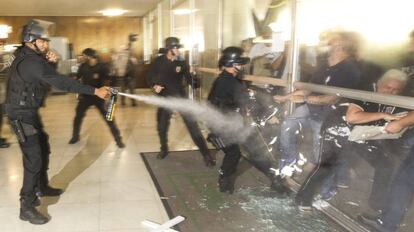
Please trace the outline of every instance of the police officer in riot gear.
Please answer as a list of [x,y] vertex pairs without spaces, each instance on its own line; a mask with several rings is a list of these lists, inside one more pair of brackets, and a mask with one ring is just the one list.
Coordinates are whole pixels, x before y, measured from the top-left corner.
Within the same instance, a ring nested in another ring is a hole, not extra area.
[[[233,193],[235,178],[233,174],[236,172],[238,163],[242,155],[240,149],[241,147],[246,151],[247,159],[250,163],[271,179],[272,183],[271,188],[277,191],[281,190],[285,191],[284,185],[283,181],[272,172],[272,168],[277,167],[273,155],[269,150],[265,141],[257,128],[253,128],[252,132],[244,141],[230,142],[228,138],[223,137],[212,131],[208,136],[207,140],[213,144],[217,149],[222,149],[225,155],[223,159],[218,182],[220,191],[223,192]],[[228,47],[222,51],[222,55],[219,60],[219,67],[222,71],[213,84],[208,97],[209,102],[224,112],[239,112],[242,116],[247,117],[246,110],[252,107],[253,103],[250,98],[248,89],[243,82],[243,66],[249,62],[249,58],[242,56],[243,50],[238,47]]]
[[[189,72],[189,66],[184,61],[179,59],[179,49],[181,45],[178,38],[174,37],[168,37],[165,41],[165,53],[154,60],[147,75],[147,82],[159,96],[168,97],[179,97],[184,98],[186,95],[182,84],[183,78],[190,84],[192,78]],[[206,166],[215,166],[215,158],[210,153],[207,147],[207,145],[196,121],[195,121],[187,115],[183,114],[182,115],[184,122],[194,142],[198,147],[204,159]],[[157,128],[161,145],[161,150],[157,157],[160,159],[164,159],[168,154],[168,139],[167,137],[168,129],[172,112],[164,108],[158,108],[157,115]]]
[[[219,68],[223,70],[215,81],[208,97],[208,101],[224,112],[240,110],[240,106],[245,106],[249,100],[247,89],[243,84],[241,80],[243,75],[241,67],[249,62],[249,58],[242,57],[243,51],[241,48],[235,47],[228,47],[223,52],[219,62]],[[220,169],[219,184],[219,188],[221,192],[226,192],[233,193],[234,189],[234,180],[232,176],[236,171],[237,166],[241,156],[241,152],[238,144],[227,144],[225,140],[212,133],[208,135],[208,140],[217,148],[223,150],[225,155]]]
[[[77,78],[81,79],[82,83],[98,88],[104,86],[105,82],[109,82],[109,71],[108,67],[104,64],[99,62],[96,50],[89,48],[85,48],[82,52],[84,59],[84,63],[81,64],[77,73]],[[79,97],[79,101],[76,110],[76,115],[74,120],[72,137],[68,144],[74,144],[78,142],[80,133],[82,120],[88,108],[93,105],[97,107],[101,114],[105,117],[106,112],[104,100],[92,95],[81,94]],[[123,149],[125,146],[121,138],[119,130],[116,125],[114,121],[105,120],[109,127],[118,147]]]
[[23,46],[19,47],[14,54],[15,58],[12,63],[8,78],[5,106],[6,112],[10,123],[19,141],[19,144],[23,154],[23,165],[24,169],[23,186],[20,192],[20,219],[35,224],[42,224],[47,223],[49,219],[36,210],[36,206],[41,205],[38,196],[58,196],[62,194],[63,190],[50,187],[47,174],[50,149],[48,141],[48,136],[44,131],[42,122],[38,111],[45,99],[49,84],[65,91],[93,95],[104,98],[108,95],[108,91],[106,87],[102,87],[98,89],[91,86],[83,85],[72,79],[58,74],[51,63],[58,61],[55,54],[48,52],[48,36],[46,28],[42,27],[38,21],[33,20],[23,27],[22,34],[22,38]]

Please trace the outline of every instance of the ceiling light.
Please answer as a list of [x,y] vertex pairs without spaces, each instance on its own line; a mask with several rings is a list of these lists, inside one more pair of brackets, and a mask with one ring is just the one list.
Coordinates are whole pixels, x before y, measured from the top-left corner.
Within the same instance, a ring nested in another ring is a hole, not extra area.
[[109,9],[105,10],[99,12],[101,13],[105,16],[111,17],[114,16],[118,16],[122,15],[127,12],[126,10],[118,9]]
[[194,10],[188,9],[176,9],[178,10],[173,10],[174,15],[187,15],[197,11],[195,8]]

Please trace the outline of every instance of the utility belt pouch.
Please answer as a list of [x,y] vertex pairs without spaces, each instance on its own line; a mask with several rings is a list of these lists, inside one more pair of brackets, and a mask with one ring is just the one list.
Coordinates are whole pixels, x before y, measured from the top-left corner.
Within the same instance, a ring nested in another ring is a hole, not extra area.
[[11,126],[13,130],[17,137],[18,141],[22,143],[26,142],[26,136],[24,132],[24,130],[22,124],[20,120],[12,120],[11,122]]

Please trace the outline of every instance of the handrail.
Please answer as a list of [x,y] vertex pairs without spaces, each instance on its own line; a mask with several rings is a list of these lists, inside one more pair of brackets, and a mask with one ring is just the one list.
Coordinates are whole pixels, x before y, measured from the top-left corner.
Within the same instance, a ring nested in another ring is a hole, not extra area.
[[[250,81],[261,84],[269,84],[277,86],[287,87],[287,83],[285,80],[269,77],[263,76],[249,75],[245,75],[244,79],[242,80]],[[196,69],[198,71],[217,75],[221,72],[217,69],[200,67]]]
[[409,97],[393,95],[367,91],[343,88],[328,86],[307,83],[299,82],[295,82],[294,85],[296,89],[309,90],[309,91],[321,93],[331,95],[336,95],[342,97],[364,101],[372,102],[376,103],[396,106],[409,109],[414,109],[414,97]]
[[[372,102],[382,104],[391,105],[414,110],[414,98],[412,97],[399,96],[359,90],[320,85],[301,82],[295,82],[294,85],[296,89],[309,90],[309,91],[321,93],[331,95],[336,95],[342,97],[358,100]],[[286,81],[278,79],[267,77],[250,75],[246,75],[245,80],[252,81],[256,83],[267,84],[286,87],[287,85]],[[201,68],[196,69],[201,72],[210,73],[218,75],[219,73],[219,69],[205,68],[199,67]]]

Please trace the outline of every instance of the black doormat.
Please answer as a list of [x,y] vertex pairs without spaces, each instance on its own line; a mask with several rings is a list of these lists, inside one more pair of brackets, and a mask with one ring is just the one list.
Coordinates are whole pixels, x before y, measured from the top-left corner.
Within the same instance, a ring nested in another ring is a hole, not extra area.
[[[204,166],[201,154],[197,151],[181,151],[177,152],[171,152],[165,160],[158,160],[155,153],[142,153],[143,160],[156,186],[170,218],[181,215],[187,218],[176,229],[182,232],[208,232],[212,231],[219,232],[292,232],[345,231],[328,219],[322,214],[316,211],[312,213],[302,213],[296,209],[291,199],[278,199],[272,191],[267,187],[269,184],[267,178],[244,160],[239,165],[236,183],[236,192],[232,195],[224,194],[218,191],[217,185],[218,173],[218,167],[211,169]],[[217,160],[221,163],[222,153],[217,152]]]

